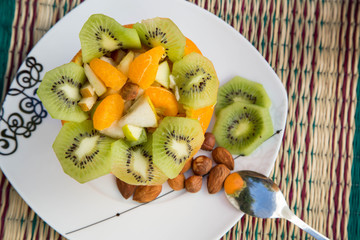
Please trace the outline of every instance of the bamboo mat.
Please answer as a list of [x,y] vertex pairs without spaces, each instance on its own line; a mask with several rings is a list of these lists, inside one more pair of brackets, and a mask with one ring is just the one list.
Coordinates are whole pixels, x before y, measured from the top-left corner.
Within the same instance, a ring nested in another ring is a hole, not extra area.
[[[359,134],[360,128],[355,128],[355,120],[360,121],[360,115],[356,105],[360,90],[356,91],[359,74],[360,6],[359,1],[321,0],[191,0],[195,4],[210,11],[230,24],[250,41],[268,61],[280,78],[288,93],[289,109],[284,137],[272,175],[275,182],[279,184],[292,210],[307,223],[326,235],[331,239],[360,239],[359,180],[360,142],[354,138],[355,133]],[[47,30],[82,1],[76,0],[16,0],[12,28],[12,34],[9,43],[7,65],[3,66],[5,90],[29,51]],[[0,206],[1,222],[0,239],[64,239],[44,222],[30,209],[0,172],[0,185],[1,189]],[[295,226],[283,220],[265,220],[245,216],[221,239],[310,239],[308,235]]]

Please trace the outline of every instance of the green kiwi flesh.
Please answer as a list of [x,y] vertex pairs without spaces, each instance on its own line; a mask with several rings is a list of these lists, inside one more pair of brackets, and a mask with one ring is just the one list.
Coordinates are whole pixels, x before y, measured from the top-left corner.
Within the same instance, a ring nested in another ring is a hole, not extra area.
[[194,52],[187,55],[181,60],[174,63],[173,68],[172,74],[178,88],[180,97],[179,102],[191,108],[196,109],[212,105],[216,103],[219,81],[213,65],[210,60],[200,54]]
[[81,183],[84,183],[109,173],[111,169],[111,162],[109,156],[113,139],[101,135],[98,131],[94,129],[91,120],[86,120],[80,123],[72,122],[68,122],[63,125],[53,144],[53,149],[65,173]]
[[153,154],[154,164],[159,168],[170,178],[175,178],[179,174],[187,160],[197,152],[201,146],[204,140],[204,135],[200,124],[198,120],[180,117],[165,117],[161,122],[156,130],[153,134]]
[[117,140],[112,144],[110,157],[112,162],[111,172],[118,178],[123,181],[129,184],[136,185],[159,185],[164,183],[168,178],[160,169],[155,166],[153,162],[152,147],[152,139],[150,134],[146,143],[138,145],[131,146],[125,141],[121,139]]
[[184,51],[186,43],[186,38],[179,29],[174,22],[167,18],[161,18],[157,17],[155,18],[149,19],[141,21],[141,23],[136,23],[132,26],[138,33],[142,43],[150,47],[163,46],[168,57],[172,62],[179,60],[184,56]]
[[86,81],[86,77],[83,68],[75,63],[68,63],[47,72],[44,77],[37,91],[37,93],[44,106],[51,116],[53,118],[69,121],[80,122],[85,120],[88,118],[88,114],[81,110],[81,108],[77,105],[81,98],[80,89],[82,85]]
[[273,126],[269,111],[269,109],[251,104],[247,104],[240,102],[235,102],[220,111],[218,115],[214,126],[213,133],[219,146],[226,148],[233,154],[240,155],[249,155],[261,144],[273,134]]
[[82,28],[79,35],[80,39],[82,52],[83,60],[86,63],[90,62],[93,58],[97,58],[109,53],[117,49],[124,48],[141,48],[141,43],[138,35],[135,29],[130,29],[124,27],[111,17],[106,16],[102,14],[92,14],[89,18],[85,23]]
[[263,86],[259,83],[237,76],[219,88],[218,99],[215,109],[216,116],[220,110],[231,104],[235,102],[241,102],[258,105],[267,108],[271,106],[271,101],[266,92]]

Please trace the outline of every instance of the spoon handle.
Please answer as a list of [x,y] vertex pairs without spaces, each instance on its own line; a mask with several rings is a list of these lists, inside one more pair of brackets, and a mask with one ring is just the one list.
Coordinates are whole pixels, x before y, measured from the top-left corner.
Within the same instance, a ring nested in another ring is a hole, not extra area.
[[311,235],[318,240],[329,240],[329,238],[328,238],[317,231],[311,227],[299,218],[288,208],[286,209],[284,208],[282,212],[282,217],[286,219],[299,227]]

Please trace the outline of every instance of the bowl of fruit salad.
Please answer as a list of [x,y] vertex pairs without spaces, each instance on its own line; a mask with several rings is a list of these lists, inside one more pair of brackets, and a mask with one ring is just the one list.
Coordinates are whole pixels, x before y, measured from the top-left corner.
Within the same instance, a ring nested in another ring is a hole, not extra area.
[[[14,161],[0,161],[2,168],[20,194],[43,219],[66,237],[75,239],[100,238],[124,237],[141,238],[146,237],[164,239],[180,239],[221,237],[239,218],[242,213],[234,212],[218,185],[231,170],[250,169],[269,174],[281,142],[282,133],[272,137],[274,130],[281,130],[284,126],[287,108],[284,90],[276,75],[260,55],[242,36],[215,17],[185,2],[180,1],[168,2],[160,1],[170,17],[153,17],[164,15],[156,12],[146,19],[126,15],[126,21],[119,21],[111,18],[118,15],[115,10],[100,10],[92,0],[75,10],[92,9],[85,19],[71,13],[40,42],[41,50],[31,52],[44,64],[46,72],[36,93],[51,118],[46,119],[31,138],[31,144],[21,143],[21,154],[30,160],[21,163],[17,154],[12,155]],[[68,32],[75,34],[80,43],[79,47],[60,42],[59,46],[70,46],[62,60],[44,58],[44,49],[53,48],[53,54],[64,55],[61,49],[57,49],[52,40],[61,36],[65,29],[55,31],[63,26],[77,25],[80,21],[83,25]],[[190,26],[188,20],[175,14],[181,10],[188,10],[189,16],[202,16]],[[31,66],[41,71],[34,59],[30,59],[21,69]],[[224,38],[205,38],[203,33],[218,33]],[[20,164],[35,171],[11,171]],[[126,6],[130,12],[140,11],[135,2]],[[8,96],[4,110],[10,110],[14,100]],[[43,147],[36,157],[28,153],[38,148],[41,141]],[[115,1],[104,1],[104,8],[109,8]],[[219,222],[210,229],[204,228],[215,220]],[[49,188],[57,190],[52,194],[47,194]],[[210,168],[203,172],[205,164],[209,165],[210,158]],[[219,156],[226,156],[224,160],[218,162]],[[96,12],[106,12],[109,14],[92,14]],[[225,173],[220,176],[210,172]],[[71,61],[65,59],[70,56],[74,56]],[[135,231],[141,227],[144,231]],[[158,236],[160,228],[163,234]],[[179,228],[187,230],[178,232]]]

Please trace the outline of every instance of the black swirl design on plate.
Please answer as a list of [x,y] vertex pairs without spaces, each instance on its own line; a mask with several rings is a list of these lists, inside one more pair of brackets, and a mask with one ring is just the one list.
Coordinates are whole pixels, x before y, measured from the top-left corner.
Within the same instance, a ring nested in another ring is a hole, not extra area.
[[36,91],[41,80],[40,78],[40,74],[43,70],[42,64],[38,63],[34,57],[28,57],[25,61],[26,69],[22,70],[18,72],[15,79],[17,84],[12,84],[13,88],[10,88],[7,94],[6,101],[9,101],[12,97],[17,98],[21,97],[18,102],[17,111],[10,113],[6,113],[3,107],[0,112],[0,124],[1,128],[0,137],[0,155],[10,155],[16,152],[18,145],[18,137],[22,136],[28,139],[36,129],[37,125],[41,124],[43,118],[47,117],[47,113],[40,100],[36,96]]

